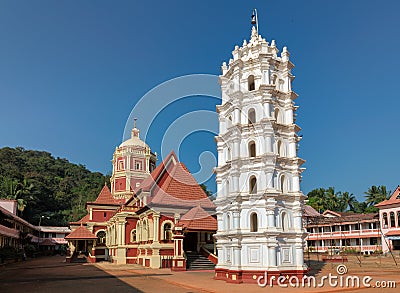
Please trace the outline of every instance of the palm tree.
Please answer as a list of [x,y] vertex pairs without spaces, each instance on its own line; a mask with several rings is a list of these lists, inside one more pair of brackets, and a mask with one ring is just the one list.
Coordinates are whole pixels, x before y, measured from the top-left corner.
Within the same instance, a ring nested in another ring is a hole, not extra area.
[[354,209],[354,206],[357,201],[355,197],[352,193],[350,195],[349,192],[344,192],[340,194],[339,201],[342,205],[343,206],[343,210],[341,211],[345,211],[349,209],[352,210]]
[[32,199],[32,195],[31,197],[30,194],[34,186],[31,182],[30,184],[26,178],[22,182],[18,182],[18,180],[6,177],[3,180],[1,187],[1,192],[2,196],[8,199],[17,200],[17,208],[21,215],[27,205],[26,199]]
[[323,199],[325,191],[325,189],[323,188],[318,188],[320,189],[315,189],[311,191],[307,194],[308,200],[307,204],[312,207],[319,212],[321,212],[324,210],[325,210]]
[[367,192],[363,192],[366,194],[366,204],[367,202],[368,206],[372,206],[385,200],[388,199],[389,196],[391,192],[387,192],[386,187],[387,186],[371,186],[368,190]]
[[325,209],[328,209],[334,211],[340,211],[340,204],[338,198],[340,194],[340,192],[335,192],[335,191],[334,187],[329,187],[325,192],[323,197],[323,201]]

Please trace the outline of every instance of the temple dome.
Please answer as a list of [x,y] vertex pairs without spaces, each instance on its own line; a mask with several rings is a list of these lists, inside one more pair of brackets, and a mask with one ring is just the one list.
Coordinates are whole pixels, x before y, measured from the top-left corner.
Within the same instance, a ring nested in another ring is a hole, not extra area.
[[140,139],[139,134],[140,131],[135,126],[132,130],[131,134],[131,138],[123,142],[122,143],[119,147],[137,146],[145,148],[149,148],[147,144],[143,141]]

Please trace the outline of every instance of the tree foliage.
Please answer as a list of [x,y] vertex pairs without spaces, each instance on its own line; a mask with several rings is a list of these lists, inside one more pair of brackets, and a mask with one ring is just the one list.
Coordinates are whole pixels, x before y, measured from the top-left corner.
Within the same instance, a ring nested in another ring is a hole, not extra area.
[[42,225],[65,225],[70,221],[74,221],[86,214],[85,205],[86,201],[91,201],[95,199],[103,186],[105,181],[109,182],[109,177],[97,172],[91,172],[84,166],[71,163],[67,160],[62,158],[55,158],[48,152],[40,151],[26,150],[20,147],[14,148],[5,147],[0,150],[0,198],[17,199],[19,213],[23,218],[32,223],[37,225],[41,216],[46,216],[42,222]]
[[308,205],[312,206],[316,211],[322,212],[326,210],[330,210],[338,212],[346,212],[346,211],[358,213],[373,213],[379,211],[374,205],[388,198],[391,192],[387,192],[385,186],[371,186],[366,193],[366,200],[359,202],[353,194],[348,192],[335,191],[334,187],[329,187],[328,189],[320,188],[312,190],[307,194],[308,198]]

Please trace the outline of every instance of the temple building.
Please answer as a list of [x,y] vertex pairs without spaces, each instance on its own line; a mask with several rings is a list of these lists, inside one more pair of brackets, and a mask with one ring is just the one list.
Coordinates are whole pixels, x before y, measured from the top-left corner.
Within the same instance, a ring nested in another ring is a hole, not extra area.
[[215,206],[182,162],[180,162],[173,150],[156,168],[156,155],[152,153],[147,144],[140,139],[138,130],[135,123],[131,138],[121,144],[115,151],[113,158],[113,173],[111,177],[111,190],[105,185],[95,201],[86,203],[88,214],[78,221],[70,223],[72,231],[66,238],[69,244],[69,254],[66,261],[85,259],[91,262],[106,260],[119,264],[139,264],[153,268],[169,267],[174,270],[199,269],[213,269],[217,260],[214,254],[214,240],[213,236],[217,228],[217,222],[215,216]]
[[156,154],[152,153],[150,147],[143,141],[139,138],[140,131],[136,127],[136,120],[135,118],[134,127],[131,133],[131,138],[125,141],[115,150],[112,161],[113,169],[111,180],[111,191],[116,199],[128,200],[133,194],[133,190],[139,186],[141,181],[148,177],[155,168],[157,159]]
[[292,90],[291,84],[294,77],[291,72],[294,66],[289,59],[290,54],[285,46],[280,56],[274,40],[268,43],[253,26],[249,43],[245,39],[241,47],[235,46],[228,64],[223,63],[220,79],[222,94],[222,104],[216,108],[219,115],[219,133],[217,137],[218,165],[216,169],[217,197],[215,202],[217,209],[218,230],[215,236],[217,241],[218,263],[215,270],[217,279],[234,283],[255,282],[267,272],[269,276],[292,275],[303,276],[307,269],[303,257],[306,234],[302,224],[302,208],[305,197],[300,190],[300,184],[303,160],[297,156],[300,127],[295,124],[297,107],[294,102],[298,95]]

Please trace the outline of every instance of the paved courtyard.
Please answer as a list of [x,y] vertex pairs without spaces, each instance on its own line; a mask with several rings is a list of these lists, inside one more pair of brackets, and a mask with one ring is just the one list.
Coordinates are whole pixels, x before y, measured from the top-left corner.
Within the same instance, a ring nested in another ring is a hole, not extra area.
[[[9,265],[4,268],[0,269],[0,292],[142,292],[160,292],[164,293],[171,292],[226,292],[233,293],[264,292],[312,292],[399,292],[400,285],[400,258],[396,257],[399,264],[396,266],[390,257],[370,257],[361,259],[361,266],[356,256],[349,257],[349,261],[345,264],[348,270],[347,275],[363,277],[372,276],[371,288],[344,288],[327,286],[316,288],[281,288],[277,286],[262,288],[256,285],[241,284],[237,285],[213,280],[214,271],[192,272],[172,272],[168,269],[155,270],[133,265],[116,265],[105,262],[96,264],[84,264],[80,263],[66,264],[63,257],[54,257],[45,257]],[[312,273],[319,281],[322,276],[330,274],[338,275],[336,271],[337,264],[319,262],[315,254],[311,258]],[[373,288],[377,281],[396,281],[396,288]]]

